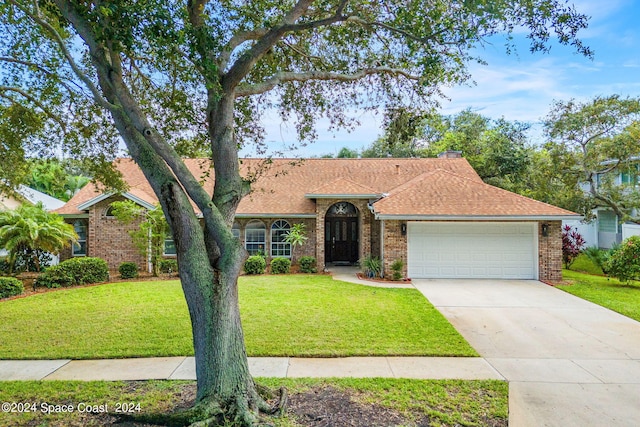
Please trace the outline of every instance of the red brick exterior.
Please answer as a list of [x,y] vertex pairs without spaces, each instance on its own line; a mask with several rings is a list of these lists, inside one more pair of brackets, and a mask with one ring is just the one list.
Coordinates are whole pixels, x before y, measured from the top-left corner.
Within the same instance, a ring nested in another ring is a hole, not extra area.
[[[328,210],[335,202],[347,201],[355,206],[358,212],[359,246],[359,259],[369,255],[382,258],[385,277],[392,278],[391,264],[398,259],[403,262],[403,276],[407,277],[407,234],[402,232],[402,227],[407,221],[376,221],[367,206],[368,201],[359,199],[348,200],[340,199],[316,199],[316,218],[237,218],[236,222],[240,229],[240,239],[244,243],[246,225],[253,220],[264,222],[266,235],[265,250],[269,259],[271,244],[271,226],[275,221],[286,220],[291,225],[299,223],[305,224],[308,240],[301,246],[292,248],[292,262],[296,262],[301,256],[316,256],[319,270],[325,267],[324,240],[325,217]],[[87,237],[87,256],[98,257],[106,260],[110,269],[116,270],[122,262],[136,262],[142,271],[148,270],[147,262],[132,242],[129,231],[137,229],[139,222],[123,226],[116,218],[105,216],[109,205],[117,198],[111,198],[98,203],[90,208],[88,218],[83,220],[88,222]],[[561,221],[538,222],[539,280],[556,282],[561,280],[562,256]],[[70,247],[61,254],[61,260],[71,258]],[[543,224],[547,225],[546,237],[543,234]],[[66,222],[73,223],[76,219],[69,218]]]
[[[558,282],[562,280],[562,225],[561,221],[538,222],[538,231],[539,271],[539,280],[552,283]],[[547,232],[547,236],[543,236],[543,225],[548,225]]]
[[[135,221],[130,224],[123,224],[115,218],[106,215],[107,210],[112,202],[124,199],[115,197],[101,201],[90,208],[88,213],[87,244],[87,256],[100,258],[106,261],[110,270],[117,270],[120,264],[124,262],[135,262],[141,271],[148,271],[147,261],[134,244],[128,231],[139,229],[141,220]],[[72,257],[70,248],[60,255],[62,260]],[[73,223],[75,219],[68,219],[67,222]]]
[[404,221],[397,221],[384,221],[383,229],[384,227],[383,238],[384,245],[383,252],[383,271],[385,278],[392,279],[393,273],[391,269],[391,264],[397,260],[402,260],[403,264],[403,269],[402,271],[403,277],[407,277],[407,256],[408,252],[407,235],[402,233],[402,225],[407,223]]

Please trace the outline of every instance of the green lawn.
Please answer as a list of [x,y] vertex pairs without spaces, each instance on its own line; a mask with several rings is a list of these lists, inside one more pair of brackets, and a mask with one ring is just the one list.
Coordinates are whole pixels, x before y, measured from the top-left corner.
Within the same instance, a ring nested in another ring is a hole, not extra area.
[[580,254],[574,261],[571,266],[569,270],[580,272],[596,275],[604,275],[602,269],[592,262],[588,256],[584,254]]
[[556,286],[560,289],[584,299],[615,311],[633,319],[640,321],[640,283],[636,282],[632,282],[629,284],[623,284],[615,279],[609,279],[605,277],[587,274],[574,271],[563,270],[563,279],[573,283],[569,285]]
[[[424,419],[429,418],[429,425],[444,427],[451,426],[506,426],[508,417],[508,383],[500,381],[418,380],[384,379],[258,379],[258,382],[273,388],[286,386],[292,400],[299,394],[331,387],[349,394],[352,400],[361,404],[375,404],[382,408],[382,412],[393,411],[405,417],[411,425],[424,425]],[[106,409],[111,413],[116,412],[116,404],[129,403],[139,404],[133,412],[155,417],[170,413],[194,396],[194,383],[183,381],[101,382],[21,381],[17,382],[3,382],[0,391],[0,401],[35,404],[38,410],[34,412],[12,413],[0,412],[0,425],[23,426],[41,425],[74,427],[110,425],[116,419],[107,414],[80,413],[78,407],[80,403]],[[290,413],[284,417],[270,420],[274,427],[297,427],[296,417]],[[45,414],[40,410],[44,402],[50,409],[58,405],[74,405],[74,412]]]
[[[240,300],[248,354],[252,356],[316,356],[320,357],[378,355],[473,356],[478,355],[432,305],[417,290],[376,288],[335,281],[330,276],[310,275],[268,276],[243,276],[240,281]],[[115,283],[83,288],[69,289],[0,302],[0,359],[93,358],[114,358],[189,355],[193,354],[189,317],[179,281],[148,281],[133,283]]]

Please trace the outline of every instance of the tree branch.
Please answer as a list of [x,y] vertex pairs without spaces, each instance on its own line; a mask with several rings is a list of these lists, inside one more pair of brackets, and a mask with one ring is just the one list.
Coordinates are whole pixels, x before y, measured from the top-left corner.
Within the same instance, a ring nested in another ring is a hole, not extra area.
[[[70,93],[73,94],[77,93],[71,88],[71,86],[61,79],[59,75],[50,71],[46,68],[39,64],[11,57],[0,57],[0,62],[5,62],[17,64],[22,65],[33,68],[41,72],[46,76],[55,78],[59,79],[59,83]],[[83,88],[75,82],[71,81],[80,91]]]
[[52,36],[54,41],[59,47],[67,62],[78,77],[86,86],[92,94],[96,102],[104,108],[110,109],[114,106],[107,101],[102,95],[98,89],[87,75],[78,66],[59,33],[46,21],[42,17],[39,11],[35,14],[25,7],[19,4],[14,0],[9,0],[9,2],[15,6]]
[[263,82],[251,85],[244,85],[237,88],[235,93],[237,97],[241,97],[265,93],[280,84],[295,81],[302,82],[315,80],[318,81],[327,81],[350,82],[359,80],[371,75],[380,75],[385,74],[398,76],[402,76],[411,80],[419,80],[419,76],[413,75],[402,69],[387,67],[374,67],[359,70],[349,74],[325,71],[312,71],[299,73],[291,72],[281,72],[268,79]]
[[222,82],[223,90],[227,93],[232,93],[245,76],[249,73],[258,60],[272,48],[281,38],[285,33],[291,29],[296,20],[303,16],[313,2],[313,0],[299,0],[296,4],[284,17],[280,25],[275,26],[268,31],[244,54],[236,60],[224,77]]
[[22,96],[35,105],[40,109],[49,117],[53,120],[60,125],[64,132],[66,129],[66,125],[62,119],[52,112],[34,97],[27,92],[20,88],[7,86],[0,86],[0,96],[12,102],[17,102],[12,98],[4,94],[4,92],[13,92],[17,93]]

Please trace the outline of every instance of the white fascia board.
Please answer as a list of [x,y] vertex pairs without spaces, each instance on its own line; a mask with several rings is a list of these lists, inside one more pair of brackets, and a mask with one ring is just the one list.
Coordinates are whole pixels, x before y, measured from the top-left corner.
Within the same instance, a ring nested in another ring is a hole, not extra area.
[[89,218],[89,214],[85,214],[58,214],[64,218],[71,219],[87,219]]
[[374,193],[368,194],[322,194],[306,193],[304,198],[313,199],[376,199],[380,197],[380,194],[372,194]]
[[283,213],[263,214],[265,213],[257,214],[245,213],[235,214],[235,218],[312,218],[316,219],[316,214],[293,214]]
[[399,214],[395,215],[387,214],[376,214],[374,219],[381,220],[395,220],[418,221],[551,221],[574,220],[582,220],[584,217],[580,215],[561,215],[555,216],[551,215],[541,216],[454,216],[438,215],[440,216],[418,215],[405,215]]
[[[87,201],[79,205],[78,206],[78,210],[82,211],[86,210],[92,206],[113,196],[117,194],[113,192],[102,193],[102,194]],[[155,206],[140,198],[132,194],[127,192],[122,194],[122,196],[134,202],[147,209],[154,209]]]

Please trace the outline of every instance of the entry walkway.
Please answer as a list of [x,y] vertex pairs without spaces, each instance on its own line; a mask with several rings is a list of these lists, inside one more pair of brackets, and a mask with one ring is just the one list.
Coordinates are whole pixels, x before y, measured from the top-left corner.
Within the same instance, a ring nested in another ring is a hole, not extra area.
[[565,427],[640,426],[640,323],[601,307],[536,281],[446,280],[414,280],[414,284],[443,314],[487,362],[510,382],[510,409],[509,426],[514,427],[561,426]]

